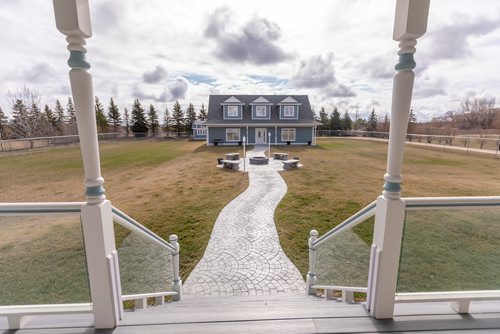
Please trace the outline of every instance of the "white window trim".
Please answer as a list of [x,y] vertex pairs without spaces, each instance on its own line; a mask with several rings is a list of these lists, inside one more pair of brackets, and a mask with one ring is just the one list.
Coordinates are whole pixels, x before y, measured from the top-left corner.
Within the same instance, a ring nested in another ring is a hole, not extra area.
[[[295,142],[296,140],[296,128],[282,128],[281,131],[281,141],[284,142],[290,141],[291,142]],[[293,132],[293,140],[288,139],[284,139],[284,135],[285,129],[287,133]]]
[[196,133],[196,135],[207,135],[207,128],[205,127],[200,127],[202,128],[197,128],[195,129]]
[[267,115],[267,110],[266,106],[262,106],[258,105],[259,106],[255,106],[255,113],[256,117],[266,117]]
[[[226,107],[227,117],[233,118],[238,116],[239,109],[238,106],[233,106],[231,105]],[[230,115],[230,108],[233,109],[235,108],[235,115]]]
[[[226,128],[226,142],[237,142],[241,141],[241,137],[240,128]],[[236,130],[236,131],[238,135],[238,139],[231,139],[233,140],[228,139],[228,131],[231,130]]]
[[[280,119],[298,119],[299,109],[299,107],[295,105],[280,105]],[[288,107],[293,107],[294,109],[294,115],[295,113],[295,107],[297,107],[297,111],[295,117],[291,116],[286,116],[285,113],[285,108]]]
[[[252,119],[259,120],[267,120],[271,119],[271,113],[268,106],[266,105],[253,105],[252,108]],[[265,109],[265,116],[258,116],[257,113],[257,107],[264,107]],[[254,115],[255,113],[255,117]]]

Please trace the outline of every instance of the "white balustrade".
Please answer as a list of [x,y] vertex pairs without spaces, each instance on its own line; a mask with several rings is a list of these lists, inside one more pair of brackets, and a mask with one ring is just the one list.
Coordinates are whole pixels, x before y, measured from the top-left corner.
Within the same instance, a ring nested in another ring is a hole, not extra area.
[[315,294],[315,289],[312,288],[315,282],[316,278],[316,269],[317,253],[317,249],[314,245],[318,237],[318,232],[315,230],[310,230],[310,237],[308,241],[309,251],[309,270],[307,274],[306,283],[306,288],[307,294],[312,295],[310,294]]

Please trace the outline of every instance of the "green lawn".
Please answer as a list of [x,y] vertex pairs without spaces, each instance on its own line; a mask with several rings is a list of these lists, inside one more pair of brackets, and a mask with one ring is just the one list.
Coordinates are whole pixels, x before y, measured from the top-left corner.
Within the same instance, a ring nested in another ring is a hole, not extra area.
[[[288,147],[284,150],[299,156],[304,165],[301,169],[281,173],[288,185],[288,192],[276,210],[275,219],[282,247],[304,276],[308,268],[308,259],[307,238],[311,229],[317,229],[321,235],[343,221],[374,200],[381,194],[386,166],[387,143],[347,139],[318,139],[318,146],[313,148]],[[403,196],[455,196],[496,195],[500,194],[500,161],[490,157],[468,156],[463,153],[444,152],[417,147],[407,147],[403,170]],[[330,255],[331,265],[318,264],[323,272],[323,278],[330,281],[334,276],[331,271],[334,266],[353,272],[367,272],[365,257],[370,244],[373,227],[373,218],[353,229],[356,236],[366,244],[343,242],[340,236],[325,248],[331,248]],[[432,225],[439,233],[445,227],[434,221]],[[333,255],[335,249],[339,247],[344,250],[344,256]],[[335,277],[347,283],[345,275]],[[494,235],[500,239],[500,226]],[[418,228],[414,229],[424,234],[427,230]],[[324,250],[323,258],[328,258],[328,250]],[[416,258],[408,259],[408,263],[415,263]],[[446,248],[446,237],[441,247]],[[471,243],[482,241],[476,238]],[[415,248],[409,243],[408,249]],[[492,259],[497,253],[491,253]]]
[[[215,168],[216,158],[236,149],[232,147],[205,147],[204,143],[181,141],[129,141],[101,144],[101,160],[107,196],[114,205],[166,239],[173,233],[179,235],[181,247],[181,275],[184,280],[202,256],[208,242],[213,224],[221,209],[248,186],[248,177],[241,173]],[[308,270],[307,238],[311,229],[317,229],[321,235],[375,199],[382,191],[387,147],[385,143],[345,139],[321,139],[316,147],[284,147],[279,149],[300,157],[303,168],[282,173],[289,190],[274,214],[282,248],[304,275]],[[61,302],[86,300],[87,296],[81,235],[78,228],[68,228],[76,222],[57,218],[43,219],[10,219],[3,217],[0,221],[0,304],[31,302],[36,299],[26,297],[34,293],[39,294],[39,301]],[[403,171],[403,196],[447,196],[498,195],[500,191],[500,161],[492,158],[437,151],[408,146]],[[84,201],[83,173],[79,147],[67,147],[34,152],[26,155],[0,157],[0,202],[53,201]],[[410,279],[415,276],[409,269],[425,265],[418,257],[407,257],[419,253],[423,232],[430,232],[444,240],[467,239],[469,257],[458,256],[468,263],[478,254],[482,254],[481,266],[493,267],[497,246],[484,248],[483,253],[471,252],[470,247],[481,244],[496,245],[499,237],[493,220],[486,226],[478,226],[483,220],[476,221],[476,226],[458,229],[455,234],[444,234],[440,229],[451,226],[456,217],[447,219],[448,225],[422,218],[411,222],[405,232],[402,267],[401,288],[417,287]],[[364,271],[365,249],[371,242],[372,223],[368,222],[359,226],[346,238],[330,247],[344,250],[345,257],[336,257],[339,266],[347,263],[352,273]],[[135,243],[124,229],[116,228],[117,244],[129,271],[149,276],[144,262],[139,264],[131,248]],[[450,248],[436,239],[433,247],[427,246],[420,259]],[[62,286],[81,287],[73,296],[62,290]],[[162,261],[164,255],[157,252],[150,261]],[[420,282],[430,281],[426,266]],[[465,232],[476,228],[484,234]],[[499,272],[489,270],[491,279]],[[163,284],[159,279],[147,284]],[[362,264],[359,270],[354,264],[358,262]],[[446,273],[447,265],[439,267]],[[426,283],[419,289],[429,289]],[[129,291],[138,288],[132,284]],[[326,251],[323,258],[330,257]]]

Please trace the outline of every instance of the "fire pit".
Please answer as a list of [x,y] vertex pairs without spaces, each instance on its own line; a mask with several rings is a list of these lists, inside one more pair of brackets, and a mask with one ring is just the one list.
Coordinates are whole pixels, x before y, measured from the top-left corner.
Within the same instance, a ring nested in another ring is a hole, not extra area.
[[256,157],[251,157],[249,158],[250,164],[255,165],[267,165],[269,162],[269,158],[264,156],[254,156]]

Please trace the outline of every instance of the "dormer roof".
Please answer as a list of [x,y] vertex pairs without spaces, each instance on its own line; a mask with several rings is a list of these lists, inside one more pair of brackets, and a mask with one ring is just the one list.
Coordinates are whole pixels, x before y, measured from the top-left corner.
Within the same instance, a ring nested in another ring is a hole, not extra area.
[[288,96],[280,102],[278,103],[279,105],[283,104],[294,105],[300,105],[300,103],[292,97],[290,96]]
[[240,101],[240,100],[233,96],[232,96],[226,100],[222,103],[220,104],[227,105],[244,105],[244,103]]
[[262,96],[259,97],[249,104],[272,104],[270,105],[274,104],[272,103],[268,100]]

